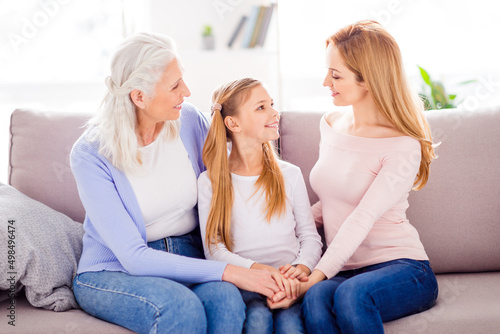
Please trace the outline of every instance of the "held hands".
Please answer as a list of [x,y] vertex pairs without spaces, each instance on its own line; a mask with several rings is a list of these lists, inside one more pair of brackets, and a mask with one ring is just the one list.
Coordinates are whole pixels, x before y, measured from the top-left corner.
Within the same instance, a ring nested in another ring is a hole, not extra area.
[[290,264],[285,264],[287,265],[281,266],[279,267],[280,273],[286,278],[298,279],[301,282],[307,282],[308,280],[308,276],[310,273],[310,271],[308,267],[301,264],[299,264],[295,267]]
[[228,264],[225,269],[222,276],[222,280],[232,283],[239,288],[250,291],[259,293],[269,298],[271,298],[277,293],[281,291],[276,282],[271,275],[271,273],[265,270],[257,270],[245,268]]
[[[290,265],[281,266],[279,271],[272,267],[256,263],[254,263],[250,269],[228,264],[225,269],[222,276],[222,280],[232,283],[238,287],[245,290],[259,293],[267,297],[267,301],[269,308],[273,309],[282,308],[288,308],[307,292],[310,287],[316,283],[327,278],[320,270],[314,270],[308,278],[307,275],[311,272],[307,267],[299,264],[294,268]],[[306,273],[305,278],[303,273]]]
[[309,271],[307,267],[300,265],[294,267],[289,264],[280,267],[280,271],[270,266],[257,263],[254,263],[251,268],[254,269],[261,269],[269,271],[272,277],[275,281],[280,290],[280,291],[276,293],[270,299],[268,296],[268,300],[277,302],[285,298],[296,300],[300,295],[300,290],[301,280],[307,281],[307,274],[306,270]]
[[[301,269],[305,268],[305,272],[310,276],[303,278],[299,284],[299,295],[295,298],[289,298],[284,292],[279,292],[274,295],[272,299],[267,298],[267,304],[270,309],[277,309],[281,308],[286,309],[292,306],[298,299],[298,298],[302,298],[311,286],[327,278],[321,271],[315,270],[309,275],[310,271],[307,267],[299,264],[297,267],[302,266]],[[283,271],[289,269],[286,265],[279,268],[283,273]]]
[[310,269],[306,266],[299,264],[295,267],[290,264],[288,264],[279,267],[279,271],[275,272],[273,276],[281,290],[281,291],[275,294],[272,299],[268,298],[267,302],[269,309],[288,308],[296,302],[306,291],[302,292],[301,286],[308,281],[308,276],[310,273]]

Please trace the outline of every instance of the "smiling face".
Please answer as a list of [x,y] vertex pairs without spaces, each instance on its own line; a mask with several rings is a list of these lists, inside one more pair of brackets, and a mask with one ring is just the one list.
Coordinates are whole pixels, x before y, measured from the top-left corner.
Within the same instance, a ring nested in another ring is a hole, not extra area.
[[351,71],[345,64],[336,46],[332,43],[330,43],[327,48],[326,55],[326,60],[328,71],[323,83],[323,86],[330,88],[333,99],[333,103],[337,106],[343,106],[356,105],[365,100],[371,98],[364,82],[358,82],[356,79],[356,74]]
[[[231,117],[237,123],[237,127],[234,127],[230,124],[228,128],[238,137],[247,139],[252,141],[256,141],[260,144],[269,141],[279,139],[279,112],[273,108],[274,103],[267,90],[261,85],[256,85],[250,92],[246,100],[239,108],[237,115]],[[227,123],[232,123],[229,118]]]
[[183,80],[182,75],[183,73],[176,58],[166,68],[156,85],[153,97],[143,96],[138,103],[135,101],[137,108],[137,114],[138,122],[156,123],[165,121],[178,119],[180,115],[181,105],[186,97],[190,96],[190,92]]

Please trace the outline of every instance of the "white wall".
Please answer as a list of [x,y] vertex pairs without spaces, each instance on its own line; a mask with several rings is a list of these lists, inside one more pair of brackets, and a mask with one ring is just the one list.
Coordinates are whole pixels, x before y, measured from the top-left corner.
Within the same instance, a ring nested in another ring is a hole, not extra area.
[[[269,1],[253,0],[224,0],[202,1],[196,0],[174,1],[151,0],[151,15],[150,30],[170,35],[176,42],[180,56],[185,68],[185,80],[192,94],[187,100],[197,106],[204,111],[208,111],[211,103],[211,94],[216,87],[225,82],[247,76],[254,77],[267,83],[270,94],[274,96],[278,107],[280,106],[279,70],[277,40],[277,16],[275,11],[273,17],[264,48],[246,49],[241,48],[241,40],[237,40],[232,48],[228,48],[227,44],[242,15],[249,15],[254,5],[268,5]],[[215,50],[209,51],[201,50],[202,41],[201,32],[205,24],[212,25],[216,43]]]

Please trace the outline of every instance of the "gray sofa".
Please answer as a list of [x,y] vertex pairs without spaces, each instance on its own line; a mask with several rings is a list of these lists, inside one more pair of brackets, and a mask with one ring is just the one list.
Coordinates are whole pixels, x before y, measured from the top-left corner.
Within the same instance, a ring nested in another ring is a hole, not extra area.
[[[500,326],[500,151],[496,145],[500,144],[500,107],[492,109],[467,112],[459,110],[430,111],[426,114],[436,140],[443,142],[437,150],[439,157],[432,165],[430,180],[425,188],[410,195],[409,219],[419,232],[433,268],[438,275],[439,297],[436,306],[425,312],[384,324],[387,333],[499,333]],[[76,186],[69,165],[68,155],[72,145],[82,132],[82,126],[88,118],[88,114],[59,113],[16,110],[12,115],[9,166],[9,183],[23,193],[79,222],[83,222],[84,210],[77,195]],[[64,312],[56,312],[32,307],[23,296],[16,298],[16,327],[9,326],[3,312],[0,324],[0,333],[131,333],[124,328],[96,319],[82,311],[74,309]],[[280,153],[284,159],[300,166],[309,186],[308,175],[318,156],[320,113],[298,112],[283,112],[281,122]],[[309,189],[311,203],[315,202],[318,197]],[[9,301],[0,303],[0,309],[5,311]]]

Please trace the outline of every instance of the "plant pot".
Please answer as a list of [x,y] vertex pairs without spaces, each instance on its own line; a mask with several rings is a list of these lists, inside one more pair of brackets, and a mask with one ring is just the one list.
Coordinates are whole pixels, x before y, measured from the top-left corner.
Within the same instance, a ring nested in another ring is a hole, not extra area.
[[209,35],[211,36],[203,36],[202,39],[202,49],[209,50],[214,50],[215,48],[215,39],[213,35]]

